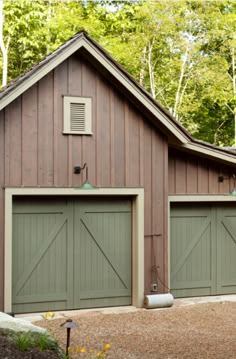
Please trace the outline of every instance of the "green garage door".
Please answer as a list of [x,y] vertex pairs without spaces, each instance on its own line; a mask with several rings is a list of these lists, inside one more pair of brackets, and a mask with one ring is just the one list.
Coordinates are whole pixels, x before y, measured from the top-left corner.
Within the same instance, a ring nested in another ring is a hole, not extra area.
[[12,255],[13,269],[12,287],[13,295],[13,312],[17,313],[108,306],[127,305],[131,304],[131,202],[127,200],[107,199],[103,200],[93,199],[53,199],[44,198],[38,199],[34,197],[26,200],[15,200],[13,207],[13,251]]
[[171,272],[170,276],[172,293],[176,297],[198,296],[236,293],[236,206],[229,204],[200,205],[194,204],[173,204],[171,207],[170,230],[170,258]]

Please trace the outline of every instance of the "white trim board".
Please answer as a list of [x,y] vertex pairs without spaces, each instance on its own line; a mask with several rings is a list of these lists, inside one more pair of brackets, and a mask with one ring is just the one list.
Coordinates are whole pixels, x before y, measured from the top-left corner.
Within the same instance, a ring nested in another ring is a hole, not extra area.
[[236,201],[236,196],[233,196],[229,194],[220,194],[216,195],[212,194],[208,195],[201,195],[195,194],[197,195],[169,195],[168,198],[169,204],[172,202],[232,202]]
[[72,188],[5,188],[5,233],[4,274],[4,312],[12,312],[12,216],[13,196],[79,196],[94,196],[98,197],[105,196],[132,196],[132,305],[139,307],[143,307],[144,291],[144,188],[105,188],[90,190],[84,190]]
[[207,156],[207,157],[211,157],[215,159],[215,158],[224,161],[231,163],[236,164],[236,155],[233,153],[226,153],[222,151],[219,150],[221,149],[213,148],[209,149],[206,145],[204,148],[204,145],[196,143],[190,141],[187,143],[182,144],[179,148],[181,149],[182,146],[182,148],[190,150],[191,152],[200,153]]

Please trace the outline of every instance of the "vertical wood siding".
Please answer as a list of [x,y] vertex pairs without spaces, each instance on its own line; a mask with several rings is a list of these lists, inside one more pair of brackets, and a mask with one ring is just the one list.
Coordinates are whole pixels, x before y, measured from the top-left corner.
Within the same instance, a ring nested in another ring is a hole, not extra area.
[[3,271],[4,265],[4,206],[5,202],[4,197],[4,188],[3,188],[5,180],[4,172],[5,162],[4,155],[5,151],[4,128],[5,123],[4,122],[4,116],[3,112],[0,112],[0,161],[1,165],[0,176],[0,307],[3,311],[4,295],[3,287],[4,283],[4,269]]
[[221,183],[217,180],[220,175],[227,177],[233,174],[236,174],[236,168],[232,166],[228,166],[223,164],[218,163],[218,164],[210,160],[204,159],[175,150],[169,149],[169,194],[218,194],[229,193],[234,187],[233,177]]
[[[168,189],[166,183],[167,173],[168,149],[167,138],[156,131],[129,102],[106,81],[99,74],[95,69],[83,60],[73,56],[55,69],[7,107],[0,115],[0,155],[2,167],[0,178],[1,186],[62,187],[80,186],[85,179],[85,172],[78,175],[73,174],[73,168],[86,162],[88,165],[90,182],[99,187],[145,187],[145,289],[146,293],[150,291],[151,281],[151,265],[155,254],[156,263],[159,267],[160,278],[167,284],[167,205]],[[63,95],[82,96],[92,97],[92,136],[68,135],[63,135]],[[4,229],[4,191],[0,190],[0,309],[3,309],[3,277]],[[153,239],[155,253],[152,253],[151,243]],[[158,291],[162,292],[164,288],[160,286]]]

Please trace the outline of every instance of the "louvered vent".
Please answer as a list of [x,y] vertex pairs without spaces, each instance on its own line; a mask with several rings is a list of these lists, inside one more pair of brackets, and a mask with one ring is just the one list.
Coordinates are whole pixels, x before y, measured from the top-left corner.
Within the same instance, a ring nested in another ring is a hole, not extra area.
[[85,119],[86,121],[85,110],[86,108],[84,103],[70,103],[70,130],[74,132],[85,132],[86,127],[85,126]]
[[64,125],[63,132],[64,134],[83,135],[92,135],[92,99],[88,97],[67,96],[63,96],[64,100]]

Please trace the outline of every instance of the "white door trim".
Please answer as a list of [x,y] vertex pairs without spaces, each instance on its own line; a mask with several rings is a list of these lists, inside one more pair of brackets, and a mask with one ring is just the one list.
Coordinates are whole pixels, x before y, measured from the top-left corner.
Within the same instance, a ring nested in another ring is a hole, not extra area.
[[132,196],[132,305],[139,307],[143,307],[144,291],[144,188],[103,188],[91,190],[83,190],[75,188],[5,188],[5,242],[4,265],[4,312],[12,312],[12,217],[13,197],[16,196],[94,196]]

